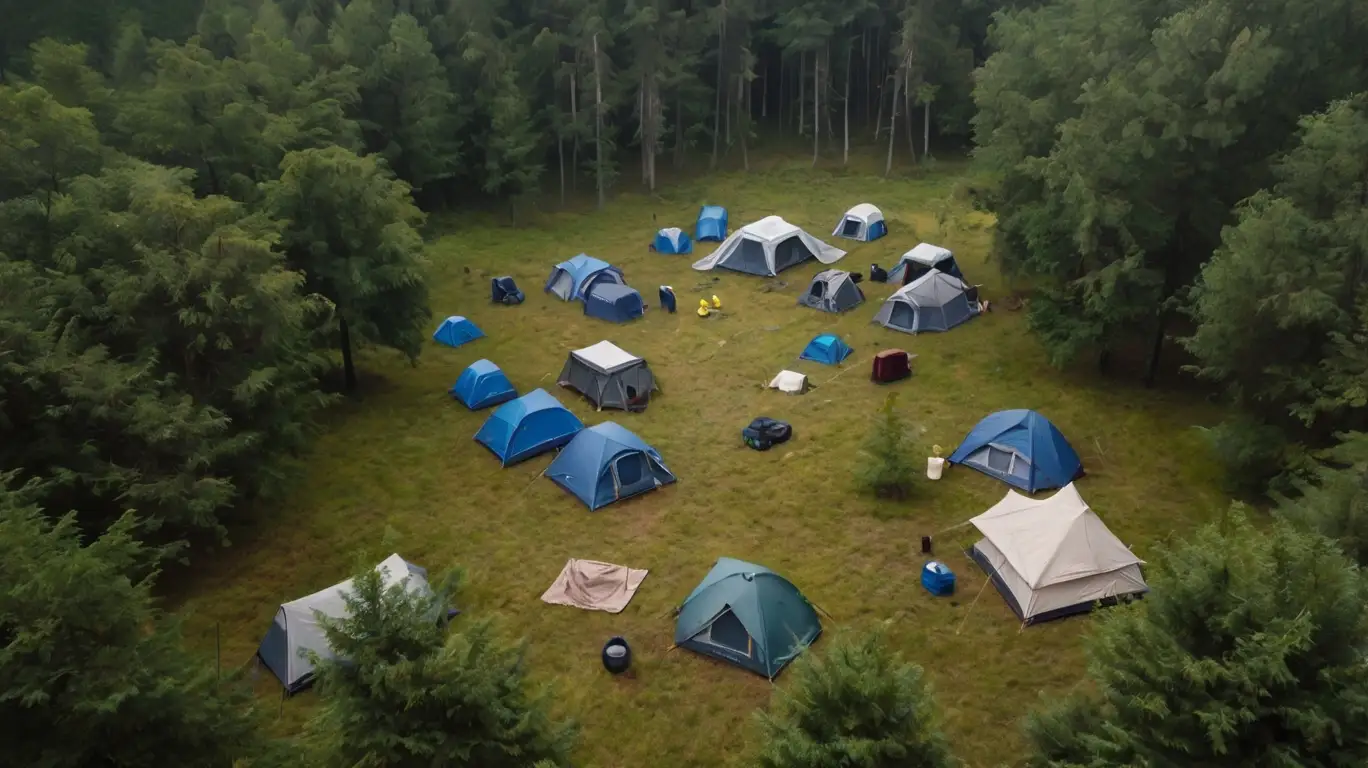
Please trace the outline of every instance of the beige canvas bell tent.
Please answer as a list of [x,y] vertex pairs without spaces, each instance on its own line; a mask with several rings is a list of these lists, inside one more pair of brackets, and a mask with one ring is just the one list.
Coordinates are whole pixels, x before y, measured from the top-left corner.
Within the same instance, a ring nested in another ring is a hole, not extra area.
[[993,583],[1024,624],[1037,623],[1091,610],[1095,605],[1107,605],[1143,595],[1148,589],[1141,572],[1142,562],[1106,526],[1070,483],[1049,498],[1036,500],[1012,491],[993,507],[970,521],[985,537],[972,547],[970,554],[989,575]]

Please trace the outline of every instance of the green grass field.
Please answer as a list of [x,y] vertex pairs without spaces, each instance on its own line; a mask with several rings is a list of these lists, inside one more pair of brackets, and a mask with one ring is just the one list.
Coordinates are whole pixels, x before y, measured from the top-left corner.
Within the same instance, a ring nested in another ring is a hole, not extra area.
[[[1200,401],[1050,368],[1026,325],[1024,313],[1000,309],[945,334],[903,335],[869,324],[890,286],[864,284],[868,302],[839,318],[795,305],[818,263],[784,272],[785,288],[766,291],[767,279],[689,269],[710,245],[689,256],[657,256],[645,248],[658,225],[691,228],[700,203],[728,205],[733,228],[774,212],[851,252],[838,266],[864,272],[873,261],[886,267],[921,239],[946,245],[989,299],[1005,295],[1004,281],[986,260],[993,222],[950,194],[967,169],[954,163],[892,181],[864,172],[815,171],[798,159],[747,173],[727,173],[669,186],[657,197],[621,194],[604,211],[538,215],[515,227],[491,214],[437,221],[431,248],[434,318],[464,313],[485,330],[487,338],[455,350],[431,344],[415,369],[386,353],[363,356],[364,395],[332,413],[296,490],[218,555],[201,557],[190,579],[170,587],[190,616],[191,641],[212,651],[215,625],[221,627],[224,667],[247,662],[279,603],[322,588],[393,551],[433,569],[459,565],[469,572],[458,606],[470,616],[495,615],[508,635],[527,637],[532,677],[554,686],[557,709],[583,725],[578,755],[586,767],[743,765],[756,736],[752,713],[770,702],[775,687],[757,676],[684,651],[669,651],[673,626],[669,615],[720,555],[760,562],[786,576],[831,615],[826,632],[881,626],[903,656],[927,668],[956,751],[971,766],[1012,765],[1021,753],[1019,719],[1041,696],[1067,691],[1082,679],[1086,616],[1021,630],[1011,611],[960,550],[975,539],[971,528],[949,531],[1001,498],[1007,487],[969,470],[953,470],[900,505],[861,497],[851,486],[862,440],[885,395],[895,391],[925,450],[907,460],[921,468],[932,443],[951,450],[980,417],[1003,408],[1026,407],[1042,411],[1067,434],[1089,471],[1078,487],[1109,526],[1144,558],[1157,544],[1208,519],[1226,503],[1194,425],[1211,423],[1216,415]],[[445,393],[465,365],[484,356],[501,365],[521,392],[545,386],[589,424],[617,420],[659,449],[679,483],[593,514],[544,477],[550,454],[504,470],[472,437],[489,412],[470,413]],[[648,359],[664,391],[643,414],[600,412],[553,382],[569,351],[606,339]],[[616,263],[652,306],[643,319],[622,326],[591,319],[540,290],[552,265],[582,251]],[[538,598],[569,557],[605,560],[651,571],[632,604],[619,616],[544,605]],[[866,200],[884,209],[891,235],[870,245],[827,238],[845,208]],[[959,575],[955,599],[933,599],[919,586],[920,536],[937,533],[937,552]],[[758,414],[791,421],[796,439],[766,454],[744,448],[738,430]],[[886,346],[916,353],[915,378],[884,388],[868,381],[869,357]],[[796,360],[807,340],[823,330],[839,333],[856,351],[841,370]],[[626,635],[636,651],[635,677],[614,680],[599,665],[599,648],[613,634]],[[511,273],[529,297],[519,308],[490,305],[487,278]],[[762,387],[783,367],[808,373],[816,389],[798,398]],[[279,729],[294,729],[307,719],[316,697],[304,694],[283,704]],[[671,316],[654,307],[657,285],[674,285],[682,312]],[[724,302],[722,315],[700,320],[692,311],[701,297],[715,294]],[[277,690],[265,674],[263,698]]]

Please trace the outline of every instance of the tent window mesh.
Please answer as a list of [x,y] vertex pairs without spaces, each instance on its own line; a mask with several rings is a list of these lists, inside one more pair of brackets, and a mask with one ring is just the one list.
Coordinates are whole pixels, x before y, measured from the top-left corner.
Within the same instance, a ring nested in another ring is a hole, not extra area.
[[860,221],[850,218],[846,218],[843,224],[842,231],[842,235],[848,237],[854,237],[858,236],[860,227]]
[[615,466],[619,486],[624,487],[634,486],[640,482],[644,473],[644,459],[640,453],[634,453],[621,457],[616,461]]
[[746,656],[751,656],[753,646],[749,635],[737,617],[728,609],[711,623],[700,637],[704,642],[721,647]]

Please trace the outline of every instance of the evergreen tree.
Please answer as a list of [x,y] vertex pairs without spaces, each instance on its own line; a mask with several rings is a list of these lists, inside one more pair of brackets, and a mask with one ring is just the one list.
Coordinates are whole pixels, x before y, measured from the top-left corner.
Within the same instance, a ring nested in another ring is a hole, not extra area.
[[916,481],[917,474],[914,462],[916,453],[906,425],[896,409],[897,392],[888,396],[867,439],[862,453],[866,459],[858,469],[856,475],[859,486],[867,492],[883,498],[901,499],[911,493]]
[[[447,632],[441,599],[409,592],[401,583],[386,587],[379,573],[372,568],[354,577],[352,593],[346,598],[350,614],[346,620],[322,622],[330,644],[340,658],[319,663],[319,686],[327,704],[312,726],[327,741],[330,762],[341,767],[524,768],[535,763],[567,767],[573,728],[552,720],[545,710],[546,701],[527,695],[521,648],[505,646],[486,619],[465,623],[460,632]],[[456,584],[450,576],[437,591],[445,596]]]
[[412,201],[408,184],[395,179],[383,162],[373,156],[361,157],[338,146],[290,153],[283,159],[281,178],[266,185],[264,209],[286,226],[282,241],[291,266],[307,275],[306,290],[326,297],[335,307],[336,328],[348,389],[355,388],[356,379],[352,354],[354,343],[373,343],[400,350],[411,360],[417,359],[430,317],[420,227],[423,217]]
[[763,768],[950,768],[957,765],[937,721],[935,704],[921,668],[901,660],[876,634],[853,638],[836,638],[819,653],[810,650],[792,664],[790,684],[781,690],[774,712],[759,714],[764,741],[757,764]]
[[1343,436],[1344,440],[1324,457],[1327,463],[1321,466],[1313,481],[1300,483],[1299,494],[1291,498],[1284,496],[1279,498],[1278,512],[1280,516],[1308,530],[1316,531],[1336,541],[1348,557],[1362,567],[1368,566],[1368,435],[1356,433]]
[[95,765],[117,768],[155,768],[168,765],[217,768],[260,755],[262,747],[249,689],[233,681],[216,681],[213,669],[190,657],[182,647],[177,626],[154,607],[151,592],[158,556],[137,542],[138,526],[132,515],[123,516],[104,533],[83,544],[72,514],[51,522],[12,491],[0,488],[0,638],[0,709],[6,764],[51,768],[84,768]]
[[1367,582],[1327,538],[1279,524],[1266,532],[1257,529],[1235,510],[1221,524],[1203,527],[1192,540],[1168,550],[1147,576],[1153,590],[1136,605],[1107,609],[1087,641],[1088,675],[1097,694],[1078,694],[1032,715],[1026,728],[1033,746],[1030,765],[1060,768],[1119,766],[1302,766],[1326,768],[1363,765],[1368,758],[1368,667],[1363,663],[1368,631]]

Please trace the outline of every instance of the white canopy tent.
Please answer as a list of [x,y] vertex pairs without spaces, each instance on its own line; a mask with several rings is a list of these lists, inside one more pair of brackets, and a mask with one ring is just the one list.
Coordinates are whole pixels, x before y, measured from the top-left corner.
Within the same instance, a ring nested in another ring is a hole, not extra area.
[[769,216],[739,229],[722,242],[714,252],[693,264],[695,270],[706,271],[717,267],[754,275],[773,276],[786,269],[813,258],[824,264],[832,264],[845,256],[846,252],[821,241],[794,225],[777,216]]
[[[346,598],[352,590],[352,580],[348,579],[323,590],[281,605],[272,624],[258,649],[258,657],[292,694],[306,687],[312,682],[314,666],[307,654],[311,652],[323,659],[334,658],[318,615],[335,620],[347,618],[349,614]],[[392,554],[376,567],[386,588],[402,583],[410,593],[432,595],[425,569],[407,562],[399,554]]]
[[1024,624],[1031,624],[1089,610],[1097,603],[1109,604],[1149,591],[1139,567],[1144,564],[1104,525],[1071,483],[1047,499],[1035,500],[1011,490],[994,506],[970,521],[984,536],[969,552],[982,567]]

